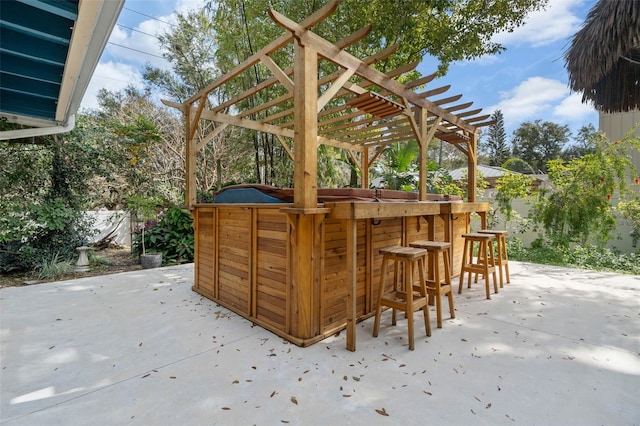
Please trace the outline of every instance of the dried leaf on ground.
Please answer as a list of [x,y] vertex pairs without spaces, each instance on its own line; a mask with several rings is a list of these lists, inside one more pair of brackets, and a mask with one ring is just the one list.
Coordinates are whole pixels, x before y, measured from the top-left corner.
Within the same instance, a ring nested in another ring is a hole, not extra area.
[[383,416],[388,416],[390,415],[386,412],[385,408],[381,408],[383,409],[376,409],[375,411],[379,414]]

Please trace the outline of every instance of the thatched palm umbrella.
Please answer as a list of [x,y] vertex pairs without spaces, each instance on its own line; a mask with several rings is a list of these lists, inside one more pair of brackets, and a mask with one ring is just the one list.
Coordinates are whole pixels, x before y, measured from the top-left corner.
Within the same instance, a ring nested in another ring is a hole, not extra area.
[[640,108],[640,0],[599,0],[597,4],[591,9],[585,21],[584,27],[576,33],[569,48],[564,55],[569,76],[569,85],[572,90],[583,93],[583,102],[591,101],[596,109],[603,112],[623,112]]

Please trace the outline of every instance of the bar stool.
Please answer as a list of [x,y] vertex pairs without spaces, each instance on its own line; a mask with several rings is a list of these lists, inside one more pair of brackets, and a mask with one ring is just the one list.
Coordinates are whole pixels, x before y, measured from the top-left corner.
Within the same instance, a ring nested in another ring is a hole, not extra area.
[[[465,241],[464,245],[458,293],[461,294],[462,290],[465,272],[468,272],[468,287],[471,288],[472,273],[483,274],[485,281],[486,298],[491,300],[490,291],[489,274],[493,274],[494,292],[498,294],[498,285],[495,267],[495,262],[493,246],[494,235],[484,233],[467,233],[462,235]],[[478,253],[477,260],[474,264],[474,246],[478,242]]]
[[[437,317],[437,327],[442,329],[442,296],[447,296],[449,305],[450,317],[455,318],[454,304],[453,297],[450,268],[450,258],[449,253],[450,247],[450,243],[425,240],[419,240],[408,244],[412,247],[422,248],[427,250],[428,254],[428,263],[429,278],[426,282],[426,288],[429,299],[429,304],[433,304],[433,299],[435,298]],[[442,254],[442,262],[444,269],[444,280],[441,279],[440,270],[440,254]]]
[[506,283],[510,283],[507,248],[506,245],[506,239],[507,231],[503,230],[494,230],[484,229],[477,232],[482,233],[491,234],[496,237],[497,253],[497,257],[495,260],[496,265],[493,265],[498,267],[500,280],[500,287],[503,288],[503,268],[504,270],[504,274],[506,277]]
[[[393,246],[378,250],[383,256],[378,292],[377,304],[373,332],[373,337],[377,337],[379,328],[381,310],[383,306],[392,307],[392,325],[396,325],[396,309],[404,311],[407,319],[409,346],[409,350],[414,350],[414,336],[413,313],[419,309],[423,310],[424,319],[427,336],[431,336],[431,329],[427,301],[427,295],[424,276],[425,258],[428,250],[410,247]],[[393,292],[385,294],[385,279],[387,264],[392,261],[395,263]],[[398,272],[400,263],[404,263],[405,283],[404,289],[400,288],[399,276]],[[419,286],[413,286],[414,273],[416,266],[419,272],[420,282]],[[413,289],[419,288],[417,292]]]

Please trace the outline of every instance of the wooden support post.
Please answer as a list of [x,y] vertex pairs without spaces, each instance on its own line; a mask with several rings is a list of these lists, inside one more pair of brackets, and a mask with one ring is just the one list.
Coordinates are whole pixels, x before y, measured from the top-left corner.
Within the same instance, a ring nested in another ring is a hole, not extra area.
[[192,111],[192,107],[187,105],[184,112],[185,113],[186,147],[185,154],[186,174],[185,178],[186,184],[185,201],[185,205],[188,210],[193,211],[194,206],[196,203],[196,162],[197,146],[195,138],[196,129],[198,125],[198,121],[193,122]]
[[346,333],[346,346],[347,350],[356,351],[356,322],[357,308],[356,304],[357,296],[357,221],[354,219],[348,219],[346,222],[346,246],[347,276],[347,297],[346,316],[347,320]]
[[468,185],[467,192],[468,202],[475,202],[476,195],[477,181],[477,146],[478,136],[475,132],[471,134],[471,139],[469,143],[468,168]]
[[294,172],[294,206],[298,208],[313,208],[317,207],[317,122],[317,52],[310,48],[301,45],[298,40],[294,43],[295,65],[294,78],[295,82],[294,99],[295,115],[294,122],[294,155],[295,159]]
[[295,83],[294,99],[294,210],[289,214],[289,241],[290,247],[289,268],[291,272],[292,313],[293,319],[291,326],[293,335],[302,339],[312,338],[319,333],[319,319],[314,313],[319,312],[319,281],[321,261],[321,243],[323,235],[324,214],[317,214],[317,99],[317,52],[300,44],[298,39],[294,42],[295,65],[294,79]]
[[291,272],[291,295],[290,314],[292,319],[290,333],[300,339],[308,339],[317,336],[320,328],[318,315],[319,309],[319,298],[321,259],[321,251],[323,234],[324,214],[294,214],[289,214],[289,268]]
[[369,165],[370,167],[369,159],[369,148],[365,146],[361,154],[361,164],[360,168],[361,172],[361,188],[368,189],[370,184],[369,175]]
[[427,201],[427,152],[429,141],[427,138],[427,110],[424,108],[416,109],[416,117],[420,137],[418,138],[419,150],[419,201]]

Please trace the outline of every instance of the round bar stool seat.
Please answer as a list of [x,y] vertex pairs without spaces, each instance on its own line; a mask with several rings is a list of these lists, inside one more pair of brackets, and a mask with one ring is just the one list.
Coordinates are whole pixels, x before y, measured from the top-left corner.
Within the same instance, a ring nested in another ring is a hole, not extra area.
[[[431,336],[431,329],[427,301],[427,294],[424,273],[427,250],[411,247],[393,246],[378,250],[383,256],[373,331],[373,337],[377,337],[379,328],[381,311],[384,306],[392,308],[392,324],[396,325],[396,309],[406,313],[409,343],[409,349],[414,351],[414,336],[413,313],[418,310],[422,309],[424,317],[425,327],[427,336]],[[393,291],[385,294],[385,279],[388,262],[395,262]],[[404,288],[401,288],[398,271],[400,262],[404,264]],[[413,281],[416,267],[419,273],[419,282],[416,286]]]
[[[442,329],[442,296],[447,296],[448,300],[450,316],[453,320],[455,316],[450,266],[450,257],[449,253],[451,244],[447,242],[440,242],[425,240],[419,240],[408,244],[412,247],[422,248],[427,250],[428,254],[427,268],[428,272],[428,278],[426,282],[426,287],[429,298],[429,304],[433,304],[433,300],[435,299],[436,310],[437,314],[437,327]],[[440,260],[441,258],[445,277],[441,277],[440,270]]]
[[[503,288],[503,282],[510,283],[507,248],[506,245],[506,236],[508,232],[505,230],[494,230],[484,229],[477,232],[481,233],[485,233],[494,235],[496,237],[497,255],[494,266],[498,267],[500,282],[500,287]],[[504,270],[504,275],[507,279],[503,281],[503,268]]]
[[[490,289],[490,274],[493,275],[494,292],[498,294],[498,285],[495,267],[495,262],[493,246],[494,235],[485,233],[468,233],[461,235],[464,239],[464,244],[459,286],[458,293],[461,295],[465,273],[468,273],[468,288],[471,288],[472,273],[480,274],[484,276],[485,284],[486,298],[491,300]],[[477,243],[478,247],[478,255],[474,263],[474,247]]]

